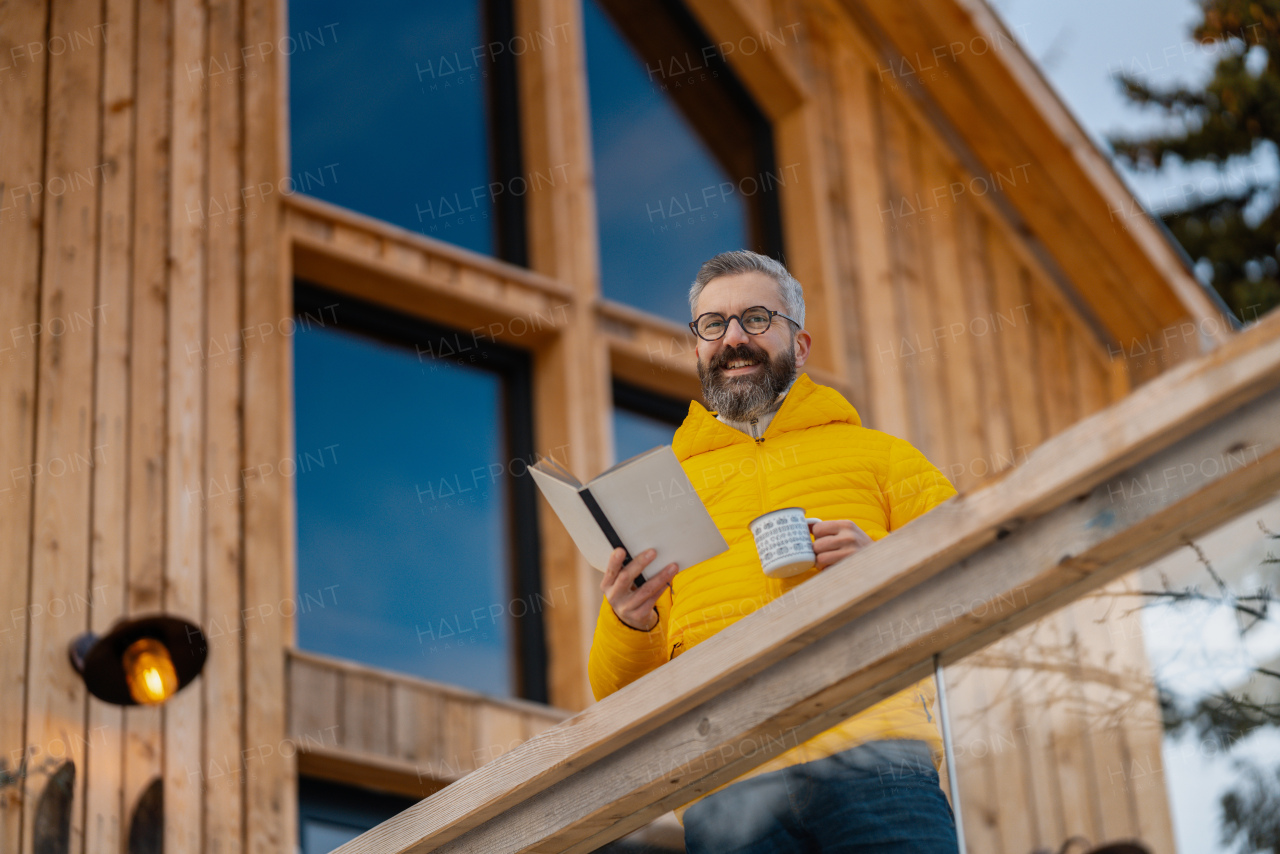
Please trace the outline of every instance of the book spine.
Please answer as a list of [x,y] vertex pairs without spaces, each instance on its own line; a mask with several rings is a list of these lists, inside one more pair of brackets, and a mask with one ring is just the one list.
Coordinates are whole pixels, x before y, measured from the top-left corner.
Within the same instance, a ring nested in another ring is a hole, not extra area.
[[[629,551],[623,543],[605,514],[598,504],[588,488],[584,487],[579,493],[584,503],[612,547],[616,549],[620,547],[624,549],[624,559],[622,565],[623,569],[633,560]],[[634,581],[633,587],[639,588],[645,581],[643,574],[639,574]]]

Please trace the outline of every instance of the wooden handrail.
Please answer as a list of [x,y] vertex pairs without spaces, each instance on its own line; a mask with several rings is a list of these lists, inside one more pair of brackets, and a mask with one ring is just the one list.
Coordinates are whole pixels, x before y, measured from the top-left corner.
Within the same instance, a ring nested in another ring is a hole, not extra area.
[[934,653],[951,663],[1264,501],[1280,487],[1280,318],[1277,313],[1200,359],[1181,365],[1038,447],[1021,466],[947,502],[895,534],[835,565],[679,657],[339,848],[339,854],[442,851],[587,852],[612,841],[930,674]]

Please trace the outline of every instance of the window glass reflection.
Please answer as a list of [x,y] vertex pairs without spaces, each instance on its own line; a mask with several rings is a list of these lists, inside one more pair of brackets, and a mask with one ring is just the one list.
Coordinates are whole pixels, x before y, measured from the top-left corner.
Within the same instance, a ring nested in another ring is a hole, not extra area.
[[690,403],[615,379],[613,383],[613,422],[615,457],[614,462],[624,460],[658,446],[671,444],[676,430],[687,415]]
[[498,2],[414,3],[407,0],[377,0],[353,6],[336,0],[290,0],[289,31],[295,41],[289,57],[290,133],[293,189],[417,232],[522,264],[521,252],[507,233],[517,229],[507,195],[490,191],[491,184],[503,185],[520,168],[504,149],[519,143],[510,125],[515,102],[503,97],[501,109],[494,109],[495,93],[513,89],[507,59],[488,49],[510,3]]
[[615,407],[613,411],[613,423],[615,443],[615,463],[627,459],[657,446],[671,444],[677,425],[672,424],[646,415]]
[[509,481],[500,462],[509,458],[503,419],[503,382],[499,374],[438,359],[420,359],[416,351],[337,328],[300,323],[294,341],[297,471],[298,644],[302,648],[501,695],[515,695],[512,620],[503,610],[512,601]]
[[600,248],[601,286],[605,296],[681,322],[688,321],[687,288],[700,263],[721,251],[747,247],[777,256],[781,251],[777,214],[777,188],[792,177],[772,165],[772,146],[767,123],[702,35],[686,11],[675,2],[624,3],[619,0],[584,0],[584,21]]

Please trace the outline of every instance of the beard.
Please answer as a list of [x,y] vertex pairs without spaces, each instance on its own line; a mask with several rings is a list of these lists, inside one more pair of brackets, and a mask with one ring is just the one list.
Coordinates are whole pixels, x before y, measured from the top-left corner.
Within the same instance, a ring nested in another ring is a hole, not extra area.
[[[765,351],[750,344],[744,344],[736,348],[724,347],[708,366],[698,359],[697,368],[704,396],[712,411],[729,420],[744,422],[774,410],[777,396],[787,388],[796,375],[794,346],[771,359]],[[761,365],[761,370],[742,376],[724,376],[722,368],[735,359],[751,359]]]

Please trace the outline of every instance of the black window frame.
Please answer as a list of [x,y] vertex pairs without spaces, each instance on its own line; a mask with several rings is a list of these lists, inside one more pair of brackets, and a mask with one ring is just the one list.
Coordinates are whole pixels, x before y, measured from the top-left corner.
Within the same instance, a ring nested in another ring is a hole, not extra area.
[[[494,67],[488,82],[489,147],[492,176],[510,190],[514,179],[521,176],[523,171],[523,147],[520,120],[519,82],[516,56],[510,49],[497,52],[491,59]],[[494,249],[496,258],[521,267],[528,267],[528,247],[526,194],[503,192],[495,201]],[[515,35],[515,0],[480,0],[482,16],[490,44],[512,45]]]
[[678,428],[687,417],[690,401],[681,402],[678,398],[672,397],[653,390],[615,377],[612,381],[612,401],[614,407],[671,424]]
[[[341,316],[336,326],[344,332],[364,335],[420,354],[425,352],[463,366],[493,371],[503,379],[503,425],[507,439],[507,451],[513,459],[534,460],[532,357],[526,350],[477,337],[473,333],[417,317],[295,277],[293,291],[294,316],[306,314],[319,318]],[[528,602],[543,594],[536,486],[530,476],[512,476],[508,495],[509,541],[511,545],[511,565],[507,567],[509,589],[514,596]],[[549,703],[546,631],[541,609],[530,609],[516,621],[513,655],[517,697],[540,703]]]

